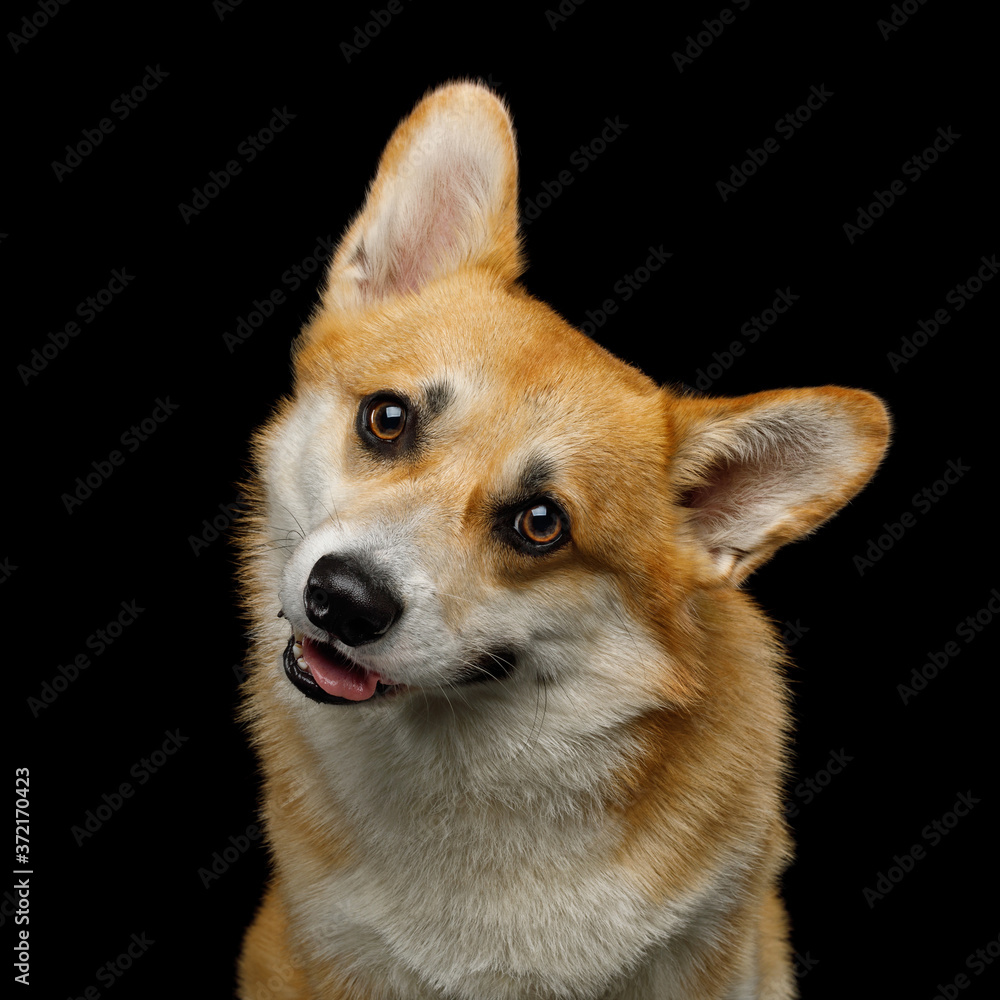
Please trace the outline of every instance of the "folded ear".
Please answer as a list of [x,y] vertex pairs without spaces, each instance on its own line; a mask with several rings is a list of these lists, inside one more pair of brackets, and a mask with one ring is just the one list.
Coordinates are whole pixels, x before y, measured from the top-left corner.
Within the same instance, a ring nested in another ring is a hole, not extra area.
[[490,268],[510,282],[516,279],[523,269],[518,229],[516,148],[511,120],[503,103],[486,87],[471,83],[454,83],[430,92],[396,129],[384,151],[364,206],[345,234],[332,263],[323,301],[334,310],[366,305],[396,294],[417,291],[430,280],[469,265]]
[[881,400],[866,392],[836,387],[765,392],[733,399],[674,399],[677,440],[673,463],[673,478],[678,502],[689,510],[688,524],[696,544],[708,555],[713,572],[720,579],[736,583],[768,559],[780,546],[816,529],[857,493],[876,471],[887,445],[891,421]]

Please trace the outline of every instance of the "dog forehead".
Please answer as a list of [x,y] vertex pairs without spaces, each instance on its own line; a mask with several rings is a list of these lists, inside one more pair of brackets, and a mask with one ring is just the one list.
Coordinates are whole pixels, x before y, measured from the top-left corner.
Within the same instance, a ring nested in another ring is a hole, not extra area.
[[618,425],[642,418],[659,389],[645,374],[623,362],[569,324],[549,307],[516,287],[501,286],[482,275],[466,274],[439,280],[413,296],[405,296],[357,315],[321,315],[306,332],[295,362],[298,381],[316,389],[325,385],[358,398],[379,390],[395,390],[428,402],[435,410],[487,406],[514,422],[545,418],[562,423],[581,418]]

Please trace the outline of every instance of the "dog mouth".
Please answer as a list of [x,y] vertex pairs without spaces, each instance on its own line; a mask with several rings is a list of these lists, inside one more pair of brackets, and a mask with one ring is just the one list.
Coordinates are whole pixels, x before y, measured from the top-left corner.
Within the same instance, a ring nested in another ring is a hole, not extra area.
[[[386,680],[378,672],[367,669],[338,650],[331,644],[293,633],[284,649],[283,664],[286,676],[302,694],[319,703],[347,705],[376,700],[409,690],[407,686]],[[510,648],[497,648],[480,654],[467,662],[449,686],[479,685],[506,680],[514,673],[518,655]]]
[[299,691],[314,701],[330,704],[349,704],[372,700],[405,688],[384,680],[377,672],[371,671],[356,663],[329,644],[315,640],[308,636],[296,636],[294,632],[284,650],[283,663],[286,676]]

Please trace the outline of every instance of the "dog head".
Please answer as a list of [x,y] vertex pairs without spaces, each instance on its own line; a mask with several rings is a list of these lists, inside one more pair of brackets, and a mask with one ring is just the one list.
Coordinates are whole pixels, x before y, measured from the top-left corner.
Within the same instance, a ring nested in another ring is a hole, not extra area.
[[[294,349],[294,391],[255,440],[257,514],[247,548],[256,620],[272,641],[281,633],[284,698],[317,701],[337,713],[418,712],[480,720],[545,692],[547,711],[570,713],[599,728],[663,704],[682,704],[701,690],[713,604],[784,544],[818,527],[863,486],[880,462],[889,431],[885,407],[868,393],[835,387],[767,392],[735,399],[684,397],[657,385],[583,335],[517,284],[523,265],[518,227],[516,142],[506,108],[489,90],[475,84],[453,84],[431,92],[397,128],[381,159],[365,204],[346,232],[332,262],[322,301]],[[272,622],[280,606],[286,625]]]

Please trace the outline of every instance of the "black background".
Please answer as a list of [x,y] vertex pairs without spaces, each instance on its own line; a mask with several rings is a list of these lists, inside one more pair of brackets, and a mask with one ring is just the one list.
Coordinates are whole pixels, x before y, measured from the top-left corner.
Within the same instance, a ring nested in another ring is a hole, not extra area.
[[[407,2],[352,53],[373,5],[217,5],[66,4],[48,19],[26,0],[5,16],[4,68],[13,108],[4,126],[8,185],[0,246],[7,310],[8,512],[2,590],[17,647],[9,661],[14,766],[31,769],[31,988],[37,997],[228,996],[239,942],[266,873],[264,849],[236,850],[257,819],[254,763],[234,718],[245,639],[237,614],[228,531],[214,540],[210,522],[236,500],[249,434],[288,385],[288,345],[316,298],[316,276],[293,293],[282,277],[353,216],[389,132],[428,87],[459,76],[488,79],[511,104],[520,140],[522,201],[544,206],[527,229],[528,288],[580,325],[614,301],[595,338],[660,381],[690,384],[737,340],[747,348],[709,388],[729,396],[776,387],[836,383],[875,390],[894,411],[895,441],[878,477],[835,521],[758,572],[748,586],[794,642],[797,744],[790,804],[799,855],[785,882],[805,997],[994,995],[999,965],[977,975],[965,958],[996,939],[994,678],[998,624],[988,609],[969,643],[955,630],[1000,588],[993,547],[994,369],[998,281],[988,281],[959,312],[946,297],[995,253],[995,112],[987,102],[992,61],[977,8],[910,1],[911,16],[886,38],[877,22],[894,14],[890,2],[850,8],[752,3],[680,71],[673,57],[720,15],[721,2],[655,14],[591,0],[554,22],[543,5],[514,12]],[[276,288],[287,297],[251,336],[230,351],[222,337]],[[781,148],[724,201],[716,184],[772,136]],[[907,191],[851,243],[843,227],[897,179]],[[898,687],[950,641],[960,653],[904,705]],[[799,300],[751,345],[739,330],[787,287]],[[944,307],[950,320],[895,372],[888,355]],[[644,264],[652,246],[674,255],[626,301],[614,285]],[[134,277],[89,324],[76,307],[108,284],[115,268]],[[233,158],[243,167],[196,217],[180,211]],[[914,182],[902,165],[933,143],[940,129],[960,137]],[[120,441],[161,399],[177,408],[132,452]],[[805,102],[814,86],[833,95],[788,139],[775,124]],[[250,163],[239,145],[268,125],[277,107],[295,116]],[[99,656],[88,640],[117,617],[124,601],[144,609]],[[864,896],[915,844],[926,852],[883,899]],[[116,449],[125,460],[79,505],[64,499]],[[123,120],[111,108],[120,94],[142,84],[150,66],[167,74]],[[54,169],[106,117],[115,127],[68,172]],[[927,828],[970,792],[978,804],[939,839]],[[33,359],[73,319],[82,331],[27,377]],[[153,942],[119,978],[107,971],[135,936]],[[176,730],[185,740],[154,774],[142,764]],[[60,671],[83,652],[91,664],[69,683]],[[125,781],[134,793],[115,811],[100,809]],[[855,562],[881,535],[885,552],[867,568]],[[598,155],[606,118],[627,125]],[[107,817],[94,832],[73,834],[100,810]],[[851,758],[835,776],[825,770],[832,754]],[[573,181],[546,204],[563,170]],[[22,16],[42,24],[26,39]],[[581,172],[581,145],[596,153]]]

